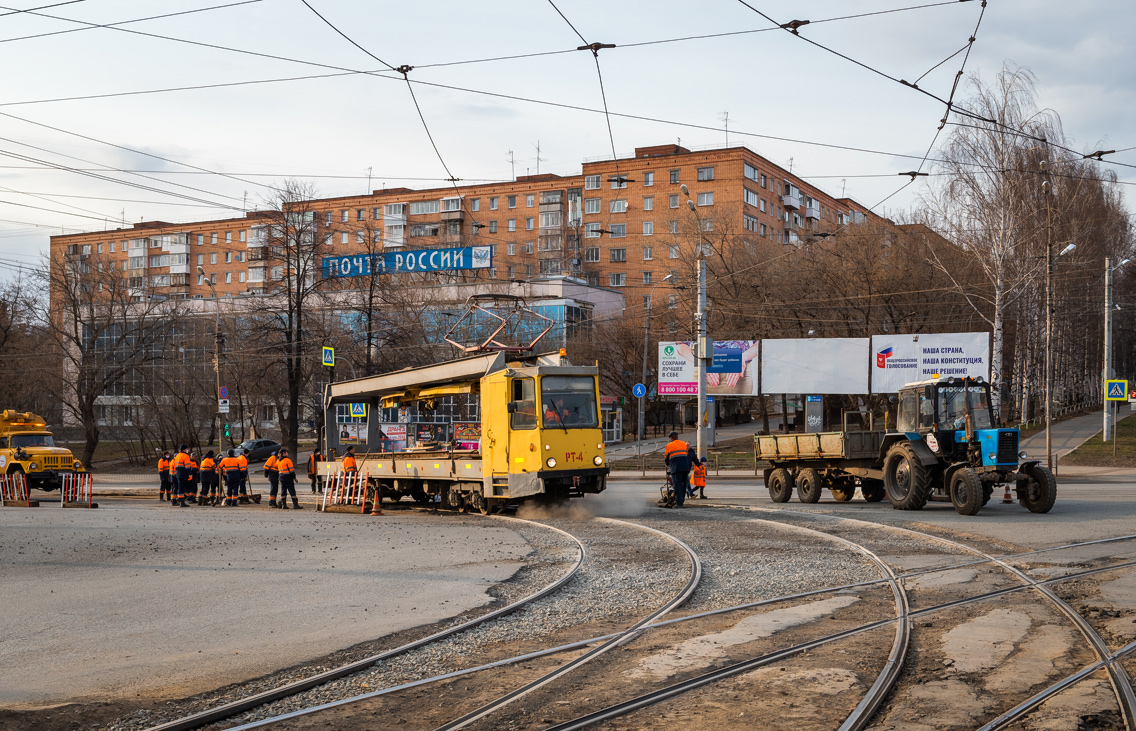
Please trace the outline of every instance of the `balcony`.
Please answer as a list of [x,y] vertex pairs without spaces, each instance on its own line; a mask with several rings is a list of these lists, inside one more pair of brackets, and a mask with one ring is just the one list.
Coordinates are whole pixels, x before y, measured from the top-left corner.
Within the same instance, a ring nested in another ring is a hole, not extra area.
[[802,203],[801,198],[799,194],[791,194],[781,195],[781,204],[787,209],[794,210],[800,210]]
[[820,220],[820,210],[818,205],[807,205],[805,209],[805,216],[807,219]]
[[190,264],[171,264],[169,267],[169,273],[172,275],[188,275],[190,271]]
[[464,217],[464,210],[455,210],[453,211],[445,211],[441,212],[441,221],[462,221]]

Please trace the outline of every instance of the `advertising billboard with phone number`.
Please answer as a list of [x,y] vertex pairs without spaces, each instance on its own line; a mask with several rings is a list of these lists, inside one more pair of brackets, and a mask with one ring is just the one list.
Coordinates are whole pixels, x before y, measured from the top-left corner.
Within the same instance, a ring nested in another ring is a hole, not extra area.
[[[712,395],[735,396],[749,396],[758,394],[759,340],[739,341],[714,341],[714,362],[707,372],[707,392]],[[695,359],[691,341],[665,342],[659,342],[658,372],[659,376],[658,395],[692,395],[697,393],[697,383],[695,375]]]

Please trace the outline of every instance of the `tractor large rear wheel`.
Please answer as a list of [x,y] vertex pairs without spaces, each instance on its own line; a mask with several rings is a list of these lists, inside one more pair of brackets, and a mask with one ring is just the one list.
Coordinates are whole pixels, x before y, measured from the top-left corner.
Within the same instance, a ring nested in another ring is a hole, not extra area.
[[919,510],[924,507],[929,497],[930,483],[930,475],[909,444],[902,442],[892,446],[885,459],[884,468],[884,480],[887,497],[893,508],[900,510]]

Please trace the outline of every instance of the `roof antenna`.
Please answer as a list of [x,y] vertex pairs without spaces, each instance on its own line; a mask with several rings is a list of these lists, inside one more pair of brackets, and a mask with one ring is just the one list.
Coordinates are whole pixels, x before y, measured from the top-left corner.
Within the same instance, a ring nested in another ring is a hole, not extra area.
[[720,118],[724,121],[725,135],[725,145],[728,149],[729,145],[728,128],[729,118],[729,114],[728,109],[720,114]]

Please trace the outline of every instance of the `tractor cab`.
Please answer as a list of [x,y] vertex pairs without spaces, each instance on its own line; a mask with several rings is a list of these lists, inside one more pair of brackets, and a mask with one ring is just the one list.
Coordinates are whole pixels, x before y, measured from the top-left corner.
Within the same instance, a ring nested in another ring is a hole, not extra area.
[[932,452],[950,462],[968,464],[973,467],[1014,468],[1018,466],[1018,430],[1013,428],[996,428],[991,414],[989,384],[978,379],[950,377],[930,380],[906,385],[899,393],[897,423],[898,431],[922,438]]

